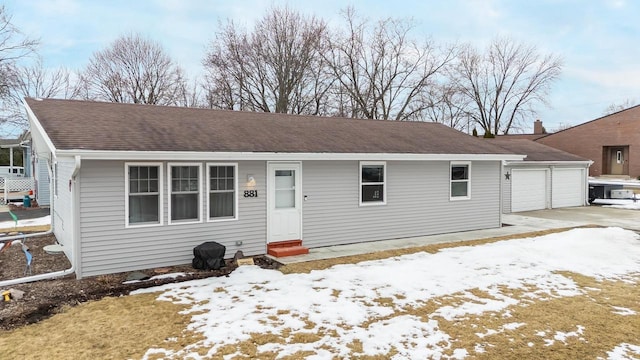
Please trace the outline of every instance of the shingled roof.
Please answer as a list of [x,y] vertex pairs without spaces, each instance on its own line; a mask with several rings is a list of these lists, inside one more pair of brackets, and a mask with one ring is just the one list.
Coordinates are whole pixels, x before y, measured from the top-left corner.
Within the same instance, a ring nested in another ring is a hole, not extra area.
[[510,151],[436,123],[424,122],[406,122],[292,115],[257,112],[249,112],[84,101],[27,98],[26,102],[57,150],[150,151],[205,152],[261,152],[316,153],[463,154],[515,154]]
[[589,160],[573,154],[533,141],[525,139],[514,139],[502,137],[492,139],[487,139],[487,141],[492,143],[512,152],[520,154],[525,154],[528,156],[523,160],[526,161],[590,161]]

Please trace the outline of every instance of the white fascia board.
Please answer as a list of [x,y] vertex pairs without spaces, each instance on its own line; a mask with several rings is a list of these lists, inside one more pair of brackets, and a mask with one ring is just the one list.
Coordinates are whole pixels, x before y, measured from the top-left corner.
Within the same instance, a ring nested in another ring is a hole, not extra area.
[[23,100],[23,103],[26,109],[28,118],[30,123],[32,127],[31,131],[34,132],[34,130],[41,136],[51,153],[56,153],[56,149],[48,135],[44,130],[42,126],[33,112],[30,108],[26,101]]
[[194,161],[204,161],[233,160],[237,161],[248,160],[283,161],[323,160],[371,160],[414,161],[515,161],[524,159],[524,155],[504,154],[414,154],[392,153],[295,153],[273,152],[201,152],[143,151],[110,151],[88,150],[57,150],[56,156],[81,156],[83,160],[111,160],[160,161],[164,160],[179,161],[187,160]]
[[520,167],[524,167],[547,166],[568,165],[572,166],[587,167],[591,166],[594,162],[589,160],[590,161],[505,161],[503,166]]

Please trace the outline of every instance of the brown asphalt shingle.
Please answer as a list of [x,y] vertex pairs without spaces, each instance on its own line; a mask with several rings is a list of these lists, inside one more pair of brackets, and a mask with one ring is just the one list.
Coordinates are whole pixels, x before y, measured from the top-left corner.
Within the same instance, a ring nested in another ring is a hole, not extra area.
[[512,139],[503,137],[499,137],[494,139],[487,139],[485,140],[512,152],[520,154],[526,154],[527,156],[523,161],[587,161],[589,160],[579,156],[527,139]]
[[29,98],[25,100],[58,150],[172,151],[215,152],[279,152],[302,153],[403,153],[426,154],[514,154],[507,150],[437,123],[366,120],[218,110],[70,100],[36,99]]

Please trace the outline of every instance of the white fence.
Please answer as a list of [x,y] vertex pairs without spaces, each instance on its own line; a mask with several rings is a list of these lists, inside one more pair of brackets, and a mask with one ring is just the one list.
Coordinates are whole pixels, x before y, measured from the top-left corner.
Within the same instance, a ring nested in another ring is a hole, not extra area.
[[20,193],[27,192],[35,189],[35,182],[34,178],[14,178],[0,177],[0,188],[3,189],[3,197],[0,201],[5,204],[9,201],[12,194],[18,193],[16,199],[20,198],[22,194],[18,194]]

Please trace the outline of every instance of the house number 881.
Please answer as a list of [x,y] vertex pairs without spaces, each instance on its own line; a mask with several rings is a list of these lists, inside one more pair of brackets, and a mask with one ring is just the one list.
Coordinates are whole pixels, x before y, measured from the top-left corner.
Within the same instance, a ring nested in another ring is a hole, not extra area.
[[258,191],[256,190],[245,190],[244,193],[244,197],[258,197]]

